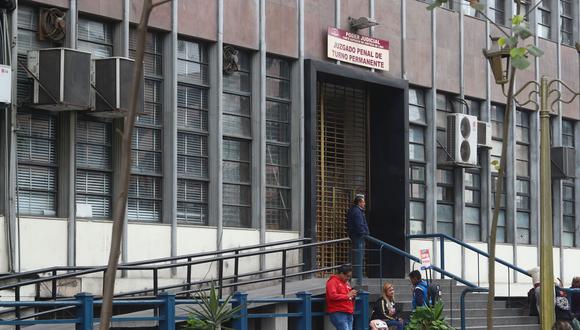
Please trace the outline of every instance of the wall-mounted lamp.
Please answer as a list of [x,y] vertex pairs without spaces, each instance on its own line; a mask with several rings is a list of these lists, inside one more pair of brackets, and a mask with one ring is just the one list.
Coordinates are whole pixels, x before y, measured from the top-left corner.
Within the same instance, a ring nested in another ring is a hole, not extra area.
[[379,24],[376,20],[375,18],[367,17],[361,17],[357,18],[349,17],[349,20],[350,26],[352,30],[357,31],[361,29],[369,28],[373,26],[375,26]]

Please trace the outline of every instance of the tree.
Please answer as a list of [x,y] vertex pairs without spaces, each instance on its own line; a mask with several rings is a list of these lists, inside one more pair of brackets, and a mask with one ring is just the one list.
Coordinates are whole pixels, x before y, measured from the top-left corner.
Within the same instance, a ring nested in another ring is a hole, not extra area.
[[[512,26],[511,31],[507,31],[487,17],[485,13],[485,6],[479,3],[479,0],[469,0],[469,5],[476,10],[478,14],[497,27],[504,35],[498,39],[498,44],[501,49],[509,52],[510,62],[506,108],[504,115],[502,150],[499,165],[496,160],[490,164],[498,169],[498,173],[494,203],[494,207],[491,226],[488,241],[488,275],[489,289],[487,303],[487,330],[493,330],[493,305],[495,294],[495,274],[496,240],[499,212],[504,183],[506,162],[507,145],[510,123],[512,119],[512,113],[514,102],[514,89],[516,74],[517,70],[525,70],[530,64],[528,56],[538,57],[543,55],[543,51],[532,44],[524,46],[519,46],[527,39],[533,35],[525,18],[532,11],[544,0],[538,0],[526,14],[520,14],[522,4],[531,0],[519,0],[515,1],[518,14],[511,18]],[[432,11],[443,4],[448,2],[448,0],[434,0],[427,8]],[[458,2],[462,6],[462,0]]]
[[109,329],[112,313],[112,303],[114,292],[114,287],[119,260],[121,243],[123,235],[123,225],[126,214],[126,209],[130,176],[132,137],[135,120],[137,115],[143,74],[143,70],[144,48],[148,23],[152,10],[158,6],[169,2],[172,0],[143,0],[143,4],[140,22],[137,29],[137,41],[135,59],[132,77],[132,86],[130,94],[130,103],[127,115],[124,120],[122,135],[121,154],[119,173],[119,191],[115,199],[115,204],[113,212],[113,221],[111,243],[108,263],[103,286],[103,300],[101,309],[99,330],[104,330]]

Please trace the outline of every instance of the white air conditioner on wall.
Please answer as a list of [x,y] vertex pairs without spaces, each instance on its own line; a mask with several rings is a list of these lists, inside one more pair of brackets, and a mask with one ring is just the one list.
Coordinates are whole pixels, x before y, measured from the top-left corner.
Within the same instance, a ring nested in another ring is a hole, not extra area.
[[473,166],[477,165],[478,120],[476,116],[461,114],[449,114],[447,117],[447,137],[449,150],[449,154],[453,157],[453,163],[460,166]]
[[28,52],[28,69],[34,77],[34,88],[33,101],[31,106],[36,108],[55,111],[76,110],[89,110],[91,105],[90,98],[90,79],[91,53],[65,48],[51,48],[31,51]]

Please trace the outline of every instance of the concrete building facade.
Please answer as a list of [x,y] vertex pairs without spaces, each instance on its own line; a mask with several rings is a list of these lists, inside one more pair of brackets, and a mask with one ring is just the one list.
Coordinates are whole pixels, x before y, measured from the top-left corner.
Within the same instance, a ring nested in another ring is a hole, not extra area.
[[[508,0],[491,2],[485,13],[494,24],[469,9],[468,1],[451,1],[448,7],[428,12],[426,2],[415,0],[175,0],[153,10],[146,43],[143,112],[137,119],[133,140],[133,162],[122,261],[131,261],[303,237],[321,240],[344,237],[344,212],[355,192],[368,194],[371,233],[414,254],[428,246],[438,260],[437,244],[430,240],[405,241],[405,234],[442,232],[485,250],[492,211],[496,170],[491,164],[501,154],[501,140],[508,138],[508,159],[505,195],[500,214],[498,256],[525,269],[539,264],[539,115],[530,108],[518,107],[508,137],[501,136],[506,99],[494,81],[481,49],[490,48],[489,35],[499,35],[499,28],[508,29],[515,4]],[[115,56],[134,57],[135,28],[140,16],[140,0],[45,0],[19,2],[17,9],[8,15],[12,33],[13,103],[3,111],[1,126],[1,220],[5,235],[0,235],[0,271],[21,271],[55,265],[97,265],[106,264],[118,170],[121,120],[96,119],[89,111],[49,112],[29,107],[32,81],[16,63],[25,63],[27,50],[63,46],[90,52],[95,59]],[[533,10],[527,19],[536,35],[529,40],[545,52],[518,76],[517,86],[544,76],[561,79],[576,90],[580,89],[580,57],[573,44],[580,39],[580,6],[576,0],[549,1]],[[555,271],[567,284],[580,269],[573,261],[580,259],[579,178],[553,182],[554,243]],[[327,27],[349,29],[349,18],[374,17],[379,24],[358,33],[389,41],[389,71],[376,71],[327,59]],[[445,163],[447,113],[469,113],[492,125],[492,148],[478,148],[478,166],[466,169]],[[552,117],[553,146],[580,146],[580,100],[560,105]],[[66,36],[63,45],[37,38],[41,8],[59,8],[66,13]],[[446,260],[462,260],[448,264],[447,269],[473,281],[475,265],[485,261],[449,244]],[[345,250],[323,252],[309,260],[324,265],[346,259]],[[257,259],[243,266],[257,270],[276,260]],[[237,55],[238,70],[228,70],[232,53]],[[499,281],[507,280],[506,270],[498,270]],[[576,158],[576,170],[580,174],[580,157]]]

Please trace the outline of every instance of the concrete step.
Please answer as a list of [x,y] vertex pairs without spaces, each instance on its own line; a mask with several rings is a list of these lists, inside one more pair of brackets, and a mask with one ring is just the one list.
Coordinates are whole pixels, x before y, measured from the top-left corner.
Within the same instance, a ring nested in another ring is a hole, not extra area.
[[[541,325],[533,323],[535,324],[528,324],[506,325],[494,325],[494,329],[499,329],[520,330],[539,330]],[[466,326],[466,329],[475,330],[487,330],[487,326]]]
[[[494,326],[507,325],[533,324],[538,324],[539,322],[538,317],[528,316],[520,316],[516,317],[512,316],[494,316]],[[484,326],[488,323],[486,317],[466,317],[466,326]],[[460,317],[455,318],[449,320],[452,326],[459,327],[460,325]]]

